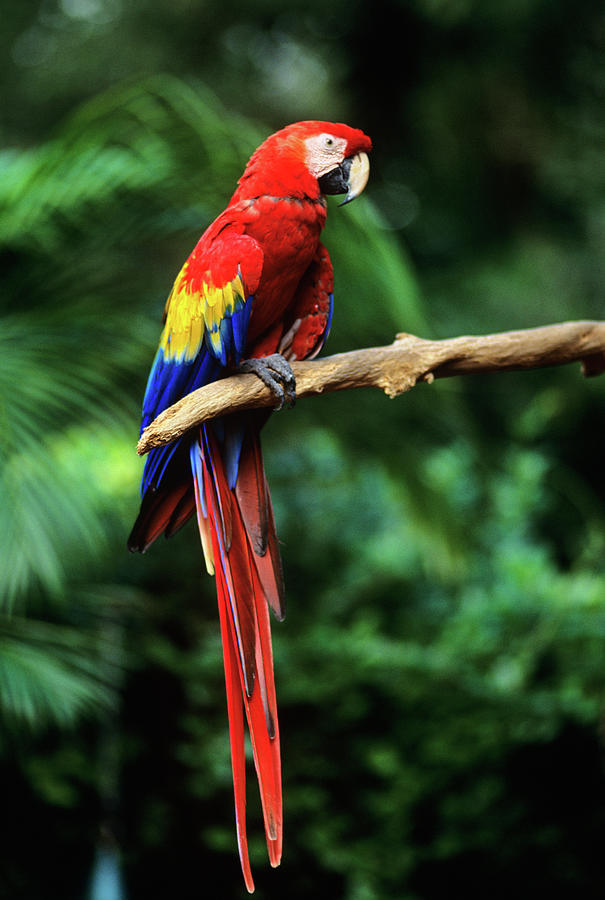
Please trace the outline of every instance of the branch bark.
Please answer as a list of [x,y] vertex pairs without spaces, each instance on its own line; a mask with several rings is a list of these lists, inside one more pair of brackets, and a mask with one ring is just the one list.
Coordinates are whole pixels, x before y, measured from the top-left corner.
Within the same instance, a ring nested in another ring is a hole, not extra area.
[[[393,398],[423,381],[430,383],[436,378],[468,374],[530,369],[581,361],[583,374],[590,377],[605,372],[605,321],[575,321],[525,330],[433,341],[406,334],[398,334],[393,345],[354,351],[310,361],[292,363],[299,398],[339,390],[364,387],[377,387]],[[166,410],[145,429],[136,450],[141,456],[153,448],[168,443],[203,422],[228,412],[271,406],[275,403],[272,392],[254,375],[238,373],[194,391]]]

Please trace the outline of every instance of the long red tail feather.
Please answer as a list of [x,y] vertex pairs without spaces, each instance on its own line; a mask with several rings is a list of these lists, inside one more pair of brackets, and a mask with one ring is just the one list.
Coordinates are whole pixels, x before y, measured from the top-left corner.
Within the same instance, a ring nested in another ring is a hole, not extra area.
[[248,853],[245,812],[246,806],[245,755],[244,717],[242,705],[237,653],[233,644],[226,605],[220,599],[226,590],[221,569],[217,573],[217,586],[219,597],[219,613],[223,649],[230,738],[238,849],[246,888],[251,894],[254,890],[254,884],[251,872]]
[[[224,657],[238,844],[244,880],[249,891],[254,889],[248,855],[245,815],[246,801],[243,708],[246,714],[259,786],[269,858],[272,866],[279,865],[282,849],[282,802],[280,749],[268,603],[283,617],[283,583],[280,563],[276,572],[270,547],[277,548],[270,500],[258,447],[246,448],[242,455],[243,488],[231,490],[228,485],[218,445],[208,429],[200,444],[200,467],[194,470],[199,522],[203,529],[206,519],[210,526]],[[262,483],[252,483],[262,476]]]

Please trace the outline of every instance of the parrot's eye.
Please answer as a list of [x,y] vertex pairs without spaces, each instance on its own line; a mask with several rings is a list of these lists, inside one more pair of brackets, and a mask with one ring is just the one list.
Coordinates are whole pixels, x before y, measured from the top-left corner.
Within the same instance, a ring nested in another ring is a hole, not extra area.
[[331,148],[334,144],[334,139],[330,136],[326,136],[325,141],[325,146]]

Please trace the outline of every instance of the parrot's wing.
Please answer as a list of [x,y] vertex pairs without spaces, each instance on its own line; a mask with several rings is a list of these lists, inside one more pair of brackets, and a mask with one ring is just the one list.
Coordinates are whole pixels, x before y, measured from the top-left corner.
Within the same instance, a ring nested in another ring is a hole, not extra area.
[[220,365],[225,368],[229,361],[239,362],[246,342],[248,324],[254,295],[259,283],[263,262],[263,251],[253,238],[226,229],[207,247],[203,238],[184,265],[177,277],[165,307],[164,326],[158,350],[149,376],[143,404],[143,428],[166,408],[189,392],[215,379]]
[[[163,411],[188,393],[215,380],[229,362],[238,363],[245,347],[250,313],[262,270],[263,254],[257,242],[228,224],[209,240],[207,234],[202,238],[179,273],[166,303],[162,336],[150,373],[145,393],[141,431]],[[191,479],[185,476],[189,468],[188,449],[182,439],[154,449],[147,456],[141,484],[142,507],[127,544],[132,551],[143,551],[163,532],[171,536],[188,520],[195,508]]]
[[[250,315],[263,264],[263,252],[254,239],[226,228],[209,245],[202,239],[192,253],[178,275],[166,304],[164,318],[164,328],[148,380],[144,398],[141,431],[163,411],[185,395],[217,378],[221,369],[231,362],[238,364],[245,346]],[[157,487],[177,446],[176,442],[151,452],[148,457],[141,486],[143,496],[149,487]]]

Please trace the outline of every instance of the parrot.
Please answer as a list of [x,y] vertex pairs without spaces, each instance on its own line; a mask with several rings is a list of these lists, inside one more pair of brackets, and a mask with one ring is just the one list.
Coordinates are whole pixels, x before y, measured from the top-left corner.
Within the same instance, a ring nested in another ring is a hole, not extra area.
[[[269,136],[252,155],[225,210],[208,226],[177,276],[165,305],[161,337],[144,393],[141,433],[161,412],[192,391],[235,372],[252,372],[272,390],[277,408],[295,403],[296,387],[290,362],[314,358],[321,350],[330,331],[333,303],[333,274],[330,256],[320,240],[327,213],[326,195],[345,194],[340,206],[359,196],[368,182],[371,139],[359,129],[322,120],[293,123]],[[281,861],[283,825],[280,747],[269,611],[280,621],[285,617],[284,580],[272,504],[262,461],[260,432],[272,411],[254,410],[223,415],[199,426],[169,444],[152,449],[146,459],[141,482],[141,507],[127,543],[131,552],[145,552],[162,533],[170,538],[194,515],[197,520],[207,572],[215,576],[225,676],[237,844],[245,886],[251,894],[254,890],[248,851],[246,824],[245,724],[247,720],[259,788],[269,861],[275,868]]]

